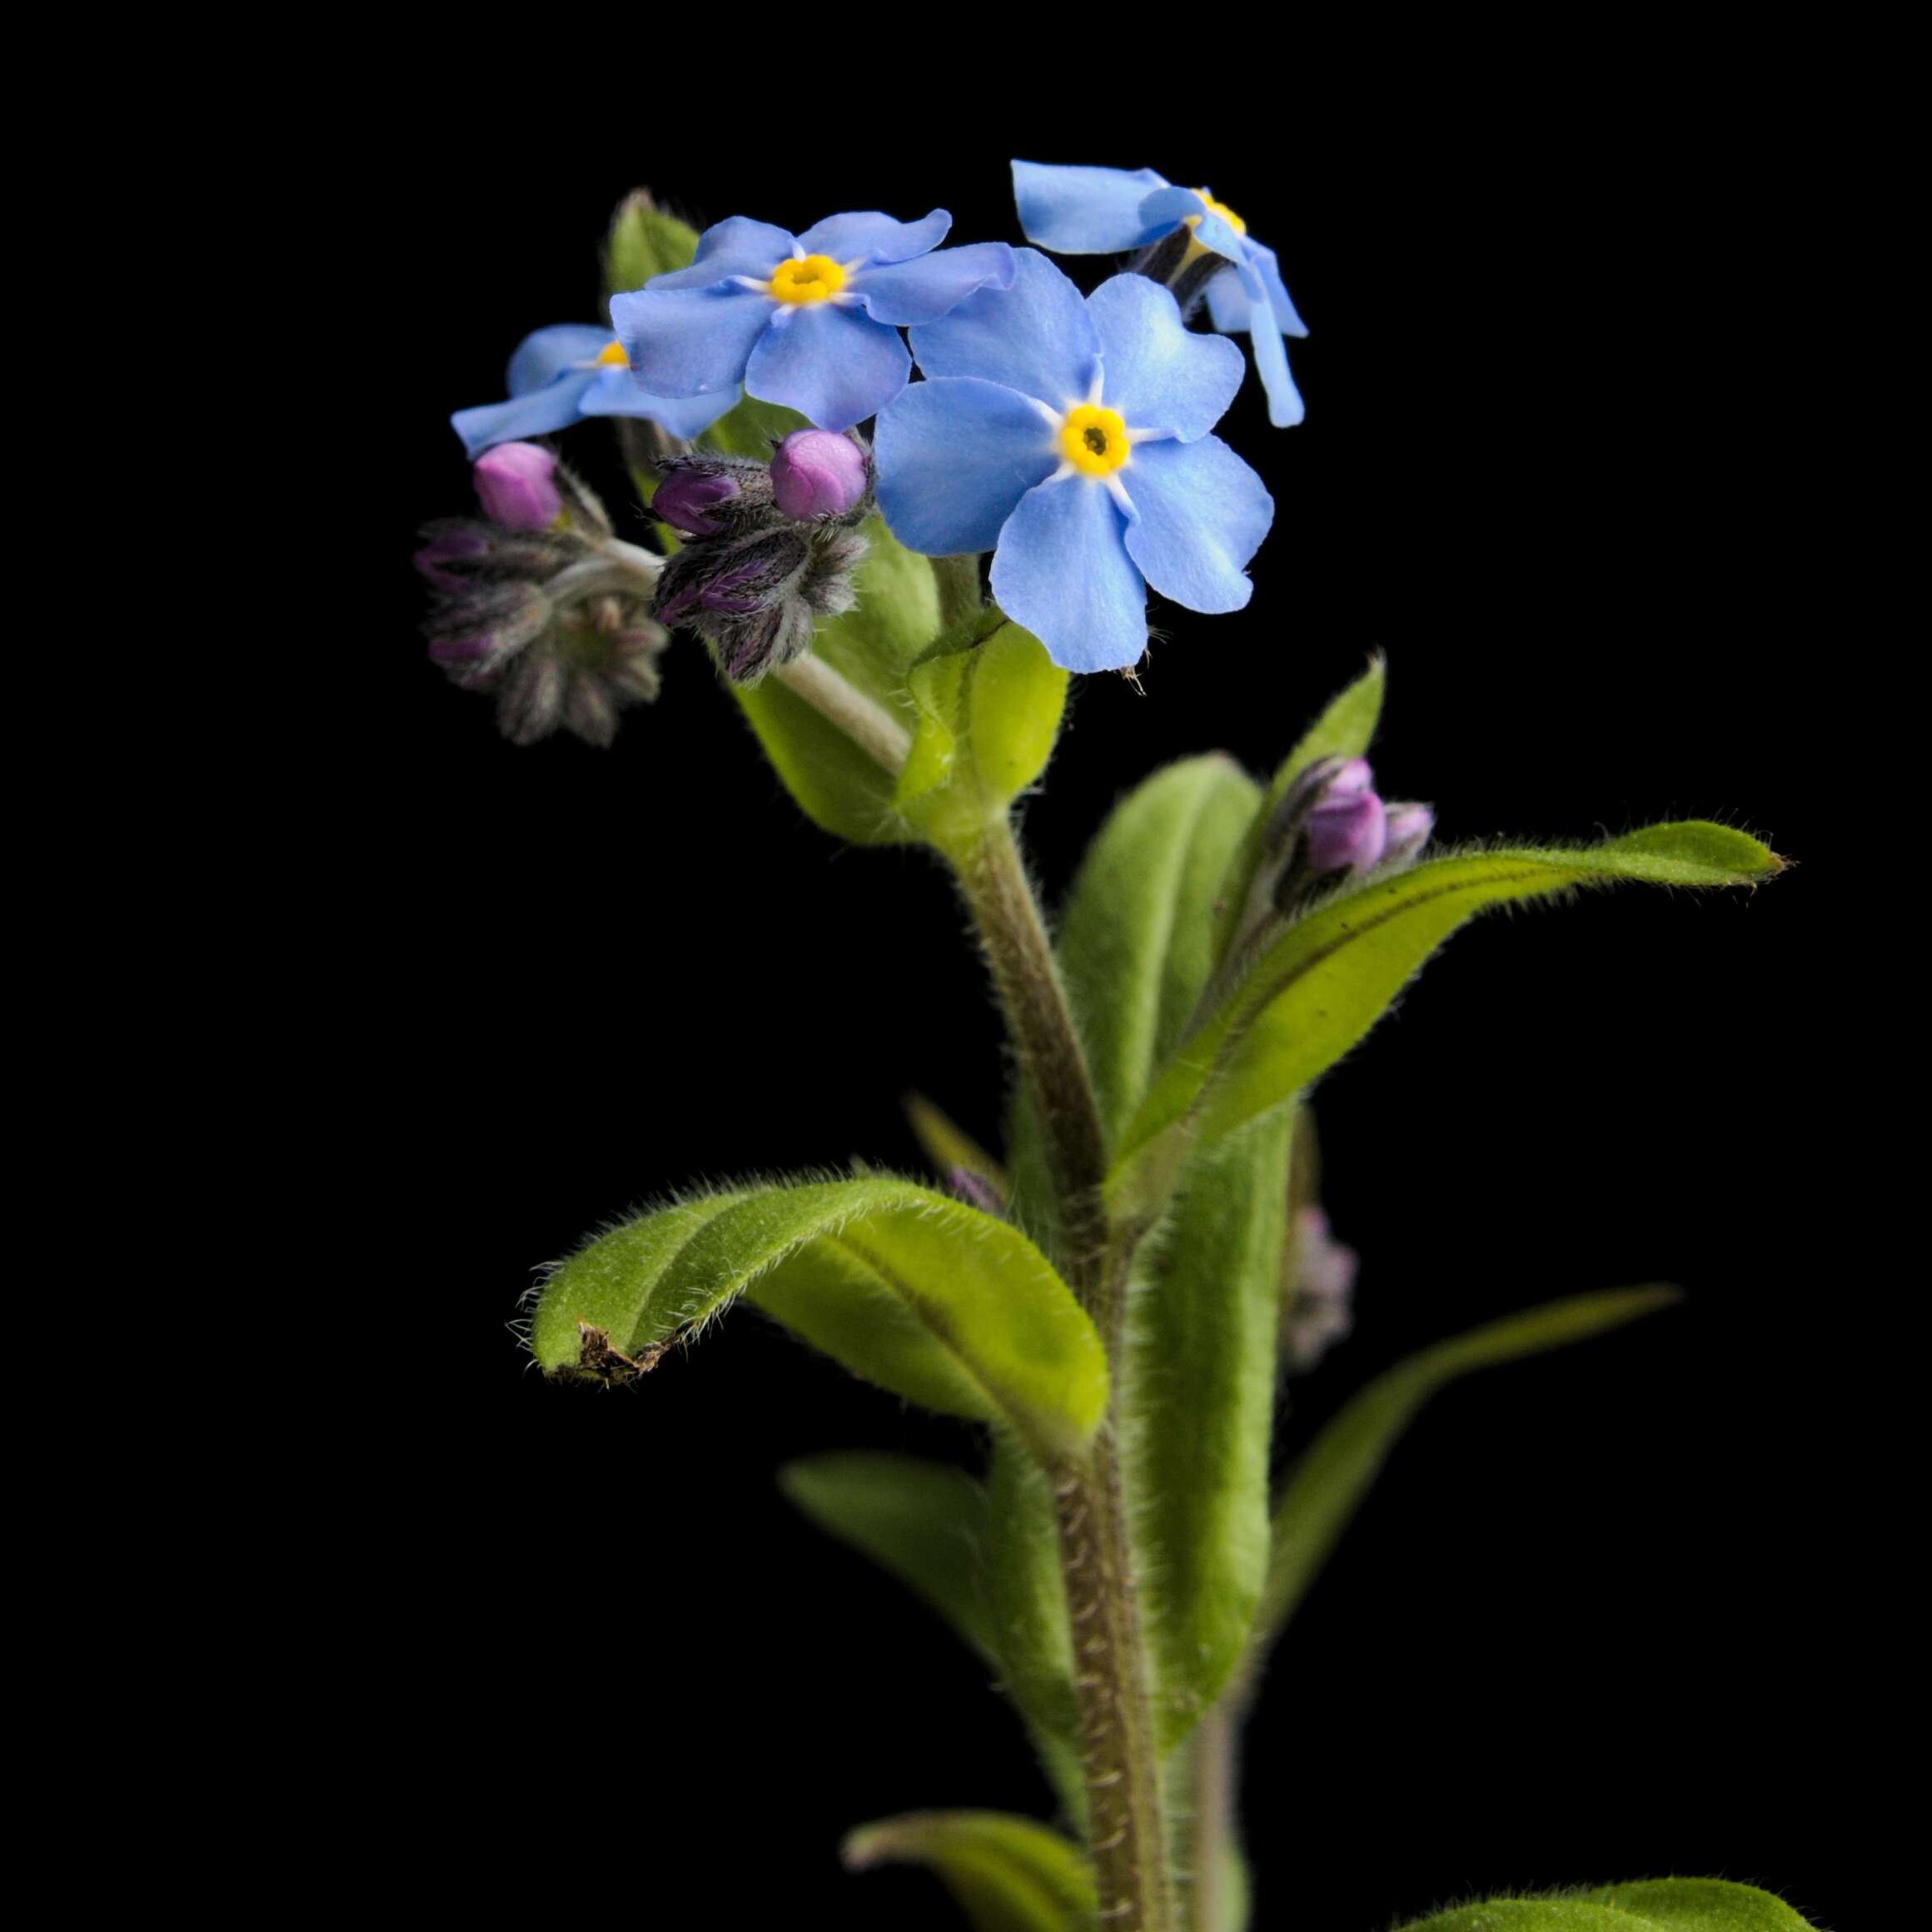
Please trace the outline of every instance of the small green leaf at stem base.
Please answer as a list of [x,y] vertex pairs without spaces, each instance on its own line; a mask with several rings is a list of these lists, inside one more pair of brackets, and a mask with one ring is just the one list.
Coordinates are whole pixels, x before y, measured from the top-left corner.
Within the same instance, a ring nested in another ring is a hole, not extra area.
[[1083,1856],[1068,1840],[1029,1820],[994,1812],[953,1811],[914,1814],[858,1828],[847,1837],[841,1853],[848,1868],[859,1872],[887,1862],[927,1865],[941,1879],[964,1913],[973,1932],[1090,1932],[1098,1905],[1093,1882]]

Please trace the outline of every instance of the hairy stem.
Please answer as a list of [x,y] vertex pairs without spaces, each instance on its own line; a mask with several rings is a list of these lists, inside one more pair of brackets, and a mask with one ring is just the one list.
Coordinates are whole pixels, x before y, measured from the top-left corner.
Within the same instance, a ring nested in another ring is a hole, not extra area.
[[851,684],[824,660],[809,653],[777,669],[772,675],[794,694],[837,726],[889,773],[895,775],[903,769],[911,745],[910,734],[898,719]]
[[[1169,1932],[1170,1921],[1158,1775],[1118,1456],[1118,1432],[1110,1417],[1087,1464],[1058,1471],[1053,1486],[1063,1570],[1074,1646],[1082,1755],[1090,1806],[1090,1840],[1103,1926],[1118,1932]],[[1043,921],[1005,818],[952,858],[978,933],[1039,1117],[1060,1215],[1064,1272],[1105,1344],[1118,1402],[1126,1284],[1136,1241],[1130,1232],[1110,1230],[1102,1195],[1107,1161],[1098,1106]]]
[[1223,1894],[1235,1837],[1236,1753],[1239,1725],[1238,1714],[1224,1700],[1217,1702],[1200,1720],[1188,1745],[1193,1756],[1193,1810],[1188,1826],[1189,1845],[1187,1865],[1193,1877],[1188,1923],[1192,1932],[1218,1932],[1227,1905]]
[[939,592],[942,635],[974,616],[983,607],[980,579],[980,556],[976,553],[972,553],[930,559]]

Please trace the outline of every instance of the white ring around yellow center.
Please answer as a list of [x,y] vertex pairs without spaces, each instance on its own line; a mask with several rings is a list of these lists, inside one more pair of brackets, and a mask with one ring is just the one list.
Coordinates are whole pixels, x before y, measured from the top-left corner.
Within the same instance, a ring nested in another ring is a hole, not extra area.
[[847,281],[847,271],[840,264],[821,254],[811,254],[800,258],[783,260],[774,267],[767,286],[773,300],[797,306],[826,301],[838,294]]
[[1068,411],[1059,430],[1060,451],[1065,461],[1082,473],[1097,478],[1108,476],[1128,462],[1132,442],[1124,421],[1116,411],[1093,404],[1082,404]]

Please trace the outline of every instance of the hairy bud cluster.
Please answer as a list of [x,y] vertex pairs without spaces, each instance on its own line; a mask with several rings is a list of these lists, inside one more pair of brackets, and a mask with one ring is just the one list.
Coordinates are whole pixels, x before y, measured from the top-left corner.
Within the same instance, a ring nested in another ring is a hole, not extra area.
[[610,744],[625,705],[655,699],[660,686],[657,662],[670,635],[650,613],[647,585],[634,564],[620,566],[608,561],[611,525],[601,504],[586,485],[539,446],[512,444],[493,448],[476,466],[476,484],[486,518],[445,519],[426,526],[415,565],[440,595],[426,625],[431,657],[459,687],[494,694],[500,728],[515,743],[530,743],[562,728],[595,744]]
[[690,539],[665,565],[656,593],[656,612],[664,623],[687,625],[707,640],[727,678],[748,685],[809,650],[817,622],[850,609],[856,597],[852,577],[868,546],[855,528],[873,507],[873,469],[870,452],[857,436],[806,429],[784,439],[769,464],[697,454],[666,461],[652,505],[654,513]]
[[1411,862],[1433,833],[1434,816],[1429,806],[1414,803],[1386,804],[1374,790],[1372,772],[1366,759],[1331,757],[1317,761],[1292,779],[1271,818],[1266,839],[1276,869],[1272,902],[1277,913],[1292,912],[1311,893],[1377,868]]

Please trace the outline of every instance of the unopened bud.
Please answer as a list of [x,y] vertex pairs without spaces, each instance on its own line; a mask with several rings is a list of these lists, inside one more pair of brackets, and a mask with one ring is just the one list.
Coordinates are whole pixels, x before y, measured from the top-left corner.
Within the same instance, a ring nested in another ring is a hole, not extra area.
[[556,521],[564,505],[555,480],[555,460],[550,451],[529,443],[510,442],[495,446],[477,461],[474,469],[475,485],[485,514],[496,524],[515,531],[545,530]]
[[772,477],[768,466],[749,460],[693,454],[668,458],[659,465],[661,480],[652,499],[652,514],[688,535],[704,537],[743,532],[773,525],[780,520],[774,507]]
[[871,487],[871,466],[862,445],[849,436],[814,428],[798,431],[784,439],[769,466],[774,498],[783,514],[798,521],[847,517],[866,503]]
[[788,598],[748,620],[720,623],[711,627],[721,667],[732,683],[754,684],[769,671],[803,655],[809,648],[814,630],[810,610],[797,598]]
[[1290,1368],[1302,1372],[1312,1367],[1330,1346],[1346,1337],[1352,1330],[1353,1292],[1360,1262],[1354,1250],[1333,1238],[1322,1208],[1310,1205],[1296,1215],[1292,1232],[1295,1275],[1287,1296],[1282,1332],[1283,1349]]
[[737,481],[728,476],[673,473],[666,477],[652,498],[653,512],[673,527],[689,535],[706,535],[719,534],[729,526],[710,513],[739,494]]
[[1382,859],[1387,840],[1387,815],[1381,799],[1371,790],[1331,790],[1309,813],[1304,832],[1307,869],[1321,877],[1340,872],[1359,873],[1371,869]]
[[1433,834],[1436,817],[1432,808],[1426,804],[1407,802],[1387,806],[1387,844],[1383,859],[1387,863],[1405,863],[1413,859]]
[[657,615],[665,622],[691,622],[702,627],[706,617],[742,618],[763,611],[782,600],[803,571],[809,555],[809,540],[804,532],[781,529],[753,535],[734,542],[700,542],[687,546],[666,562],[659,580],[655,602]]

